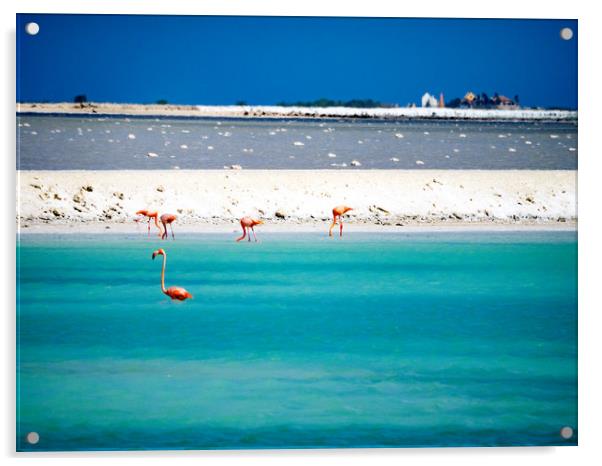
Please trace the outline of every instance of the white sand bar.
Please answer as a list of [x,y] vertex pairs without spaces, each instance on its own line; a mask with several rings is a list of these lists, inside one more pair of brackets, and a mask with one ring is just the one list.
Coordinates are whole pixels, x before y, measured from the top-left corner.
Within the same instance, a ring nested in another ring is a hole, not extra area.
[[162,116],[198,117],[250,117],[289,118],[382,118],[459,119],[498,120],[577,120],[577,111],[532,109],[463,109],[441,108],[412,108],[408,107],[388,108],[310,107],[254,106],[224,106],[133,104],[101,103],[89,103],[82,106],[72,103],[17,103],[17,112],[47,114],[53,113],[64,114],[101,115]]
[[351,224],[380,227],[423,225],[441,226],[460,224],[479,226],[488,225],[572,225],[577,221],[575,171],[390,170],[317,171],[305,170],[249,170],[245,171],[215,170],[142,171],[18,171],[18,192],[17,219],[23,229],[43,225],[65,226],[67,231],[80,224],[108,225],[131,224],[138,209],[149,209],[178,215],[178,225],[215,227],[235,225],[240,216],[250,215],[265,219],[267,229],[271,225],[316,227],[330,221],[334,205],[345,204],[354,207],[346,220]]

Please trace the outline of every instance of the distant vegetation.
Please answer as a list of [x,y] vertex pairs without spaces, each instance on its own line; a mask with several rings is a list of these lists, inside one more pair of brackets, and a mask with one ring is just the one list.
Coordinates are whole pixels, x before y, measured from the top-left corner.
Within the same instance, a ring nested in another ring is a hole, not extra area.
[[446,103],[446,107],[453,108],[473,108],[486,109],[515,107],[516,108],[520,106],[519,96],[515,95],[513,100],[496,92],[495,92],[491,98],[487,93],[483,92],[479,94],[473,94],[472,92],[468,92],[463,98],[454,98]]
[[87,96],[83,94],[81,95],[76,95],[74,98],[74,103],[79,104],[82,109],[87,101]]
[[164,99],[160,99],[156,101],[156,104],[161,105],[167,105],[168,103],[168,101]]
[[384,103],[370,99],[354,99],[347,101],[327,99],[328,98],[322,98],[312,101],[284,102],[279,102],[275,105],[287,107],[293,106],[306,107],[341,107],[364,108],[388,108],[397,107],[397,104],[392,104]]

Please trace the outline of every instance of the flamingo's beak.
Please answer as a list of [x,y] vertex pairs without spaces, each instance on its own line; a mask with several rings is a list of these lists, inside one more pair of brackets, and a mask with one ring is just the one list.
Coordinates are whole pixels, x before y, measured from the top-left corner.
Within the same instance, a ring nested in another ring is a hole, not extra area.
[[157,255],[157,252],[153,252],[152,257],[153,261]]

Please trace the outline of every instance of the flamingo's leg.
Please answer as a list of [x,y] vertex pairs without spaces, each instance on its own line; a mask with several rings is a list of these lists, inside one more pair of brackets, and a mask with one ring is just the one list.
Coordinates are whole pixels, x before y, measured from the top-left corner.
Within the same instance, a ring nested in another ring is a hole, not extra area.
[[244,239],[246,235],[246,229],[243,225],[242,227],[243,233],[241,237],[240,237],[235,240],[238,242]]
[[173,225],[171,224],[170,223],[170,227],[172,234],[172,239],[176,240],[175,239],[175,237],[173,229]]
[[151,227],[150,224],[151,220],[149,216],[148,221],[148,235],[150,238],[150,231]]
[[[251,227],[251,231],[253,232],[254,239],[256,243],[257,241],[257,239],[255,234],[254,227]],[[250,240],[250,237],[249,238]]]
[[333,221],[329,229],[329,236],[332,236],[332,231],[336,224],[337,220],[337,215],[333,216]]
[[340,225],[340,237],[342,237],[343,231],[343,224],[342,220],[339,221]]

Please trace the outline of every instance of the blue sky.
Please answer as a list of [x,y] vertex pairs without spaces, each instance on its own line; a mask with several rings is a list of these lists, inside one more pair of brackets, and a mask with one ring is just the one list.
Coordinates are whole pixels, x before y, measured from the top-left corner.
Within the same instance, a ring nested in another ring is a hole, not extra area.
[[[316,18],[170,16],[60,15],[24,14],[17,16],[17,100],[22,102],[37,101],[72,101],[76,94],[86,94],[91,101],[152,103],[160,99],[183,104],[234,104],[237,100],[253,104],[273,104],[280,101],[313,100],[322,97],[344,100],[366,98],[403,105],[418,101],[425,91],[437,94],[444,92],[446,100],[464,95],[466,91],[519,95],[522,105],[577,108],[577,20],[508,20]],[[31,21],[39,22],[40,32],[33,37],[25,33],[25,24]],[[569,26],[574,32],[573,40],[562,40],[559,30]]]

